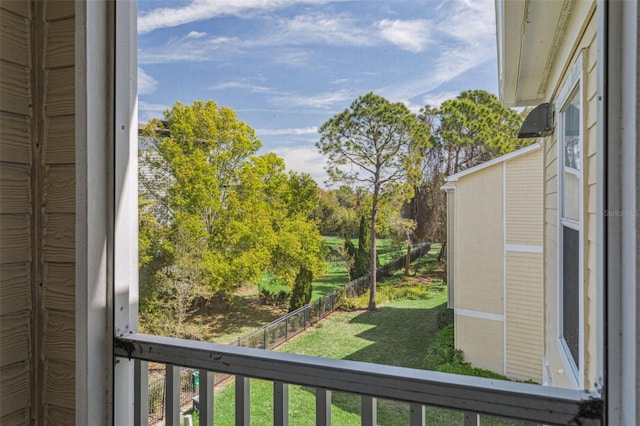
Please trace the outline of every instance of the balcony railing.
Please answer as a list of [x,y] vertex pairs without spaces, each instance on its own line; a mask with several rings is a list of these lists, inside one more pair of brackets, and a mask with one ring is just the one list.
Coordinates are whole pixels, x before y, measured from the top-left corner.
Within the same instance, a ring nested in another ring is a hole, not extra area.
[[410,407],[410,426],[425,425],[425,407],[437,407],[464,412],[464,426],[479,424],[479,415],[495,416],[535,423],[549,424],[602,425],[602,401],[597,393],[449,374],[359,362],[314,357],[144,334],[133,334],[115,340],[115,356],[135,359],[135,424],[148,424],[148,375],[147,362],[166,363],[166,425],[180,425],[180,367],[199,369],[199,416],[201,425],[213,425],[213,380],[215,372],[235,375],[235,425],[249,425],[250,400],[249,395],[250,377],[272,381],[274,388],[274,425],[288,425],[288,384],[295,384],[314,388],[316,394],[315,425],[331,425],[331,391],[337,391],[361,395],[361,425],[376,425],[376,399],[387,399],[408,403]]

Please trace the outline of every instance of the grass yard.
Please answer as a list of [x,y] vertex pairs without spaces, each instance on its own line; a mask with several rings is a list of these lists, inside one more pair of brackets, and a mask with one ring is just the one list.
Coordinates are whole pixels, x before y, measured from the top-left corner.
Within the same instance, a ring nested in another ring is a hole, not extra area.
[[[312,301],[316,300],[350,281],[349,280],[348,268],[345,262],[337,258],[339,248],[341,248],[344,240],[340,237],[330,236],[324,236],[324,240],[330,252],[327,264],[327,274],[314,280],[312,284],[313,286]],[[384,265],[404,255],[406,249],[396,247],[391,239],[378,239],[377,243],[378,253],[378,257],[381,265]],[[264,288],[275,294],[283,291],[288,292],[288,287],[276,280],[269,274],[263,274],[260,279],[259,284],[260,289]],[[354,244],[358,243],[357,239],[353,239]]]
[[[441,287],[431,291],[424,288],[419,298],[391,301],[380,308],[379,312],[371,313],[366,311],[338,312],[307,332],[281,347],[280,351],[333,358],[353,360],[420,368],[429,342],[433,337],[438,312],[446,307],[446,291]],[[315,395],[313,389],[290,385],[290,425],[313,425],[315,417]],[[251,425],[272,425],[272,383],[260,380],[251,380]],[[343,425],[360,425],[360,398],[355,395],[333,393],[332,424]],[[235,388],[230,384],[215,395],[215,425],[234,425]],[[378,420],[381,425],[408,424],[409,409],[407,405],[389,401],[378,401]]]
[[[425,356],[435,333],[438,313],[445,309],[447,297],[446,288],[440,281],[421,278],[410,278],[400,285],[396,279],[380,286],[380,293],[389,297],[395,294],[409,294],[407,298],[392,300],[381,305],[379,310],[373,313],[362,310],[335,313],[315,327],[281,347],[279,351],[340,359],[345,359],[416,368],[422,368]],[[289,385],[289,418],[292,425],[315,425],[315,396],[313,388]],[[273,391],[271,382],[251,379],[251,424],[256,426],[271,425],[273,421]],[[343,426],[360,425],[360,396],[334,392],[332,396],[332,423]],[[215,425],[235,425],[235,387],[231,384],[216,392],[215,401]],[[378,400],[378,424],[392,426],[409,424],[409,405],[393,401]],[[426,408],[427,424],[450,425],[460,425],[463,421],[462,413],[434,408]],[[515,425],[519,423],[491,418],[482,418],[482,424],[492,426]]]

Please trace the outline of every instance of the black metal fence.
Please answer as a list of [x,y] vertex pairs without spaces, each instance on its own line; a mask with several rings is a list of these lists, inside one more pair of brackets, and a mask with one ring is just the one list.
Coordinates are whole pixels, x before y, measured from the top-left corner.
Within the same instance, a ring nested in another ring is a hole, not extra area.
[[[271,350],[276,348],[333,312],[342,305],[345,298],[352,298],[360,296],[368,290],[371,276],[367,274],[348,283],[304,306],[278,319],[231,343],[231,345]],[[163,418],[164,412],[164,377],[149,383],[149,422],[153,423]],[[189,369],[183,369],[181,373],[181,406],[191,401],[194,394],[197,390],[193,379],[195,372]],[[378,278],[390,276],[396,271],[404,267],[407,258],[404,256],[378,268],[376,273]],[[431,243],[423,243],[412,250],[411,255],[412,262],[426,254],[430,249]],[[231,377],[228,374],[215,374],[214,386]],[[191,383],[190,387],[185,382]]]

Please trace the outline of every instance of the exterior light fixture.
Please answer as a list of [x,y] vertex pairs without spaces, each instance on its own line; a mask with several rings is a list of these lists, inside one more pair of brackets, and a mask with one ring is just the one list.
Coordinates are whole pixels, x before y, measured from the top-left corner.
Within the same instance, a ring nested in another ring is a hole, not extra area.
[[554,124],[554,108],[552,103],[544,103],[535,107],[526,117],[518,133],[518,138],[531,138],[548,136],[553,132]]

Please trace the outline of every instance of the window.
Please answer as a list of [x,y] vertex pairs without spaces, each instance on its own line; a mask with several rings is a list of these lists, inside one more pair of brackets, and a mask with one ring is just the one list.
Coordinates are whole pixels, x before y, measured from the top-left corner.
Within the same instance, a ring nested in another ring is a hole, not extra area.
[[559,235],[559,275],[559,332],[562,346],[567,356],[574,377],[578,378],[582,367],[581,355],[582,339],[582,276],[583,254],[582,246],[583,236],[582,226],[583,222],[582,215],[583,202],[582,191],[582,151],[581,100],[581,84],[582,56],[580,55],[569,75],[560,93],[559,100],[558,156],[560,189],[558,194],[561,201]]

